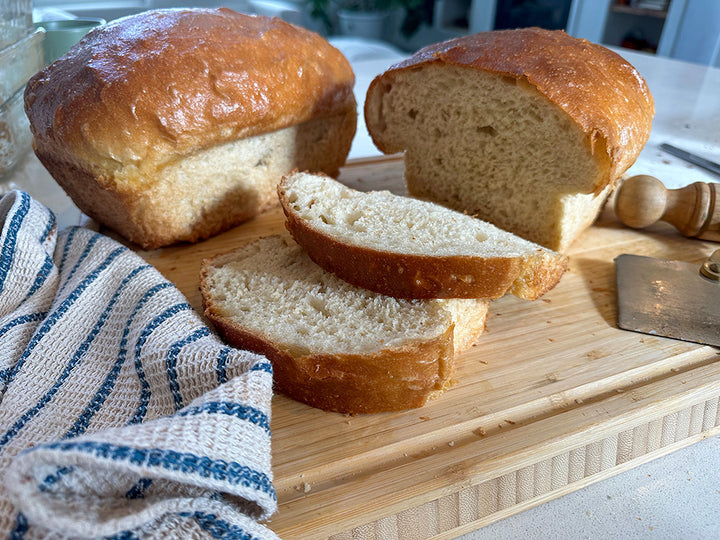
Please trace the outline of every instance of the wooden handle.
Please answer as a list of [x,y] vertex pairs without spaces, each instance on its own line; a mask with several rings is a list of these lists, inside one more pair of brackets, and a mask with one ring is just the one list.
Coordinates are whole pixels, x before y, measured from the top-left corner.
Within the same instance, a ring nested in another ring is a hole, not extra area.
[[643,228],[659,221],[665,221],[675,226],[683,235],[713,241],[720,241],[720,184],[699,182],[677,189],[668,189],[655,177],[644,175],[628,178],[620,187],[615,199],[615,214],[625,225],[635,228]]

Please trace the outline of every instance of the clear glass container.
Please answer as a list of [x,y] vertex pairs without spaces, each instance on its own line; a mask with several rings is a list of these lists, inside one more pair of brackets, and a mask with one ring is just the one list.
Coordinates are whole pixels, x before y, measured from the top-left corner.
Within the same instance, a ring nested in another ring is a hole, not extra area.
[[31,148],[31,134],[28,120],[24,110],[24,89],[28,79],[44,66],[43,48],[44,30],[34,30],[32,18],[32,0],[0,0],[0,178],[5,176]]
[[7,174],[31,147],[31,133],[28,120],[24,110],[24,86],[16,91],[14,95],[0,106],[0,178]]
[[45,33],[45,29],[39,29],[30,32],[17,41],[10,45],[0,49],[0,105],[6,101],[36,73],[44,67],[44,55],[43,42]]
[[32,15],[32,0],[2,0],[0,3],[0,49],[4,48],[19,40],[31,31],[33,26]]

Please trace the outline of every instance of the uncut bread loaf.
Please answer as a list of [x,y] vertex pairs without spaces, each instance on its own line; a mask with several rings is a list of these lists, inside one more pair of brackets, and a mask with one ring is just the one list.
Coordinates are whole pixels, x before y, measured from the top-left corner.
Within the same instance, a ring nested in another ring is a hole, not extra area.
[[277,204],[276,185],[282,176],[297,167],[335,174],[345,161],[356,129],[357,107],[353,93],[354,75],[346,58],[319,35],[274,18],[245,15],[223,8],[155,10],[120,19],[92,31],[64,56],[34,76],[26,86],[25,106],[32,130],[34,150],[40,160],[83,212],[147,249],[184,241],[191,242],[215,235]]
[[467,212],[556,251],[563,251],[593,222],[618,179],[635,160],[648,139],[654,112],[653,98],[645,82],[633,66],[611,50],[559,31],[530,28],[479,33],[428,46],[375,78],[368,89],[364,110],[367,127],[377,147],[385,153],[405,152],[405,176],[409,192]]
[[228,343],[266,355],[273,365],[275,390],[293,399],[324,410],[353,414],[375,413],[420,407],[450,384],[455,356],[473,345],[484,330],[488,306],[488,300],[400,300],[352,286],[320,268],[288,235],[273,235],[255,241],[228,253],[203,261],[200,282],[205,314]]
[[278,194],[287,219],[286,228],[316,263],[351,284],[384,294],[401,298],[497,298],[509,292],[523,299],[534,300],[555,286],[567,268],[568,258],[473,217],[434,203],[394,194],[388,191],[363,192],[352,189],[324,175],[295,172],[283,178],[278,187]]

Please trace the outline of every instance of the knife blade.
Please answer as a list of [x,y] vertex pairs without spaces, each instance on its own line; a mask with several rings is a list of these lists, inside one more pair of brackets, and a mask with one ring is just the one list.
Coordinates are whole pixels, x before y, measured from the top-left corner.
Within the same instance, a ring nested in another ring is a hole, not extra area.
[[660,149],[664,151],[702,168],[715,174],[720,175],[720,164],[674,146],[667,143],[660,144]]

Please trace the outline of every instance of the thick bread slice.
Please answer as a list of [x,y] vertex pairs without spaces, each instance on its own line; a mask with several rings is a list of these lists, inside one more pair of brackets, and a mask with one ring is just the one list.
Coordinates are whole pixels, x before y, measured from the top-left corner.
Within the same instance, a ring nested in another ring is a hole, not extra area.
[[278,186],[279,197],[287,219],[286,226],[296,240],[316,263],[354,285],[397,298],[497,298],[509,292],[523,299],[536,299],[556,285],[567,268],[568,257],[544,248],[478,219],[433,203],[393,194],[387,191],[363,192],[353,190],[324,175],[296,172],[284,178]]
[[654,110],[653,99],[643,78],[625,59],[608,49],[558,31],[527,28],[479,33],[428,46],[375,78],[367,93],[364,110],[368,130],[377,147],[385,153],[405,152],[406,180],[409,192],[469,213],[554,250],[563,252],[595,219],[606,198],[624,171],[635,161],[649,137]]
[[487,300],[399,300],[354,287],[318,267],[288,235],[274,235],[253,242],[234,251],[203,262],[200,279],[205,314],[229,343],[266,355],[273,362],[275,390],[294,399],[325,410],[354,414],[400,410],[419,407],[448,386],[456,354],[472,346],[484,329],[488,306]]

